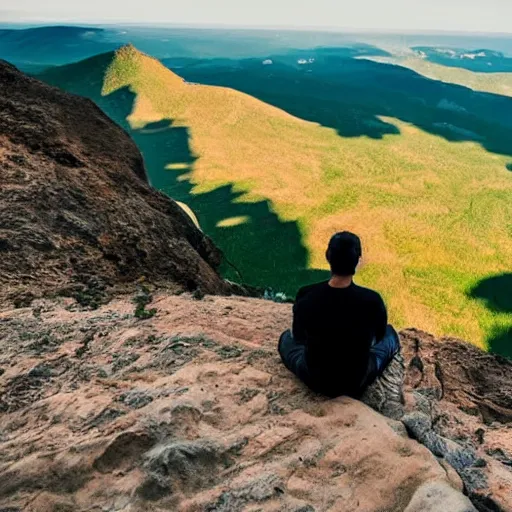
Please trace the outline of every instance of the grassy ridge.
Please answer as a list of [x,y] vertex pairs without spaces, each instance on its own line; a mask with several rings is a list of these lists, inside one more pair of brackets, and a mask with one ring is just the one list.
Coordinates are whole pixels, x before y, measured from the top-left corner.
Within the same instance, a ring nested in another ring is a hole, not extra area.
[[[90,86],[89,95],[110,115],[129,130],[144,154],[152,184],[192,207],[203,229],[213,237],[249,283],[294,293],[299,286],[325,277],[324,249],[331,233],[346,228],[362,235],[366,258],[358,282],[381,290],[388,303],[392,320],[398,327],[415,326],[439,334],[462,337],[482,346],[500,336],[507,352],[509,339],[501,334],[511,327],[509,311],[489,307],[489,301],[473,292],[482,280],[508,272],[512,258],[512,174],[505,169],[510,158],[489,153],[476,142],[451,142],[394,118],[381,118],[398,129],[380,139],[340,136],[335,130],[304,121],[244,94],[225,88],[187,84],[157,61],[127,47],[117,52],[100,72],[101,89],[89,75],[94,66],[89,61],[87,73],[75,73],[71,81],[69,68],[55,69],[42,78],[84,95],[84,75]],[[230,267],[225,268],[226,275],[235,279],[240,276]],[[492,293],[502,294],[498,285]]]

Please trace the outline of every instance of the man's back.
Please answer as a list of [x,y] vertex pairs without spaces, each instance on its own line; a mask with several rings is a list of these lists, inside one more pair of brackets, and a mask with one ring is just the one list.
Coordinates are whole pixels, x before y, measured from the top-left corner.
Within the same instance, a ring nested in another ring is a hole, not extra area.
[[294,308],[293,334],[297,341],[306,344],[306,360],[309,371],[320,391],[327,392],[329,388],[334,393],[343,392],[349,394],[357,391],[367,371],[370,348],[373,340],[381,340],[385,335],[387,323],[387,312],[383,301],[379,294],[369,289],[361,287],[353,283],[345,288],[335,288],[324,282],[299,290]]

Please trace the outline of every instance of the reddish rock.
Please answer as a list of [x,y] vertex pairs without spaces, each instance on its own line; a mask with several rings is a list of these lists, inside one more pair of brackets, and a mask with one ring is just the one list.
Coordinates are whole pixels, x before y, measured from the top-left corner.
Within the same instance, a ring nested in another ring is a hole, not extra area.
[[26,76],[5,62],[0,63],[0,299],[15,300],[18,305],[29,304],[32,297],[52,293],[63,293],[94,301],[104,295],[105,287],[120,288],[141,278],[169,286],[175,290],[201,290],[207,293],[226,293],[230,288],[215,271],[221,260],[221,254],[175,202],[148,186],[142,156],[129,136],[109,119],[89,100],[65,93]]

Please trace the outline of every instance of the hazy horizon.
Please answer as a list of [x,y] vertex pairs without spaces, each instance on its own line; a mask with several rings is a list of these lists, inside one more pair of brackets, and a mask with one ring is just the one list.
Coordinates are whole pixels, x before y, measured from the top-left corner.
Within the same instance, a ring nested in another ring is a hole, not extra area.
[[432,0],[422,5],[415,5],[407,0],[390,0],[386,2],[370,0],[356,4],[347,0],[318,0],[313,4],[298,5],[290,0],[262,0],[241,5],[233,0],[217,0],[214,6],[209,0],[194,0],[185,5],[174,0],[149,0],[145,2],[143,8],[120,0],[90,0],[85,4],[70,6],[66,0],[48,0],[42,10],[38,0],[4,0],[0,13],[3,23],[36,24],[121,24],[178,26],[196,28],[284,29],[403,32],[410,33],[419,32],[442,33],[511,34],[508,20],[512,17],[512,3],[505,0],[490,0],[484,5],[478,0]]
[[151,21],[146,22],[114,21],[75,20],[69,19],[44,19],[40,20],[27,18],[18,20],[5,21],[1,19],[3,11],[0,9],[0,28],[10,27],[23,28],[55,27],[62,26],[93,28],[109,28],[122,27],[145,28],[157,28],[211,30],[241,30],[274,31],[279,30],[304,32],[336,32],[350,34],[398,35],[453,36],[468,36],[472,35],[486,37],[512,37],[512,30],[508,32],[493,32],[477,30],[433,29],[402,29],[393,27],[387,28],[363,27],[336,27],[327,25],[323,26],[313,25],[309,26],[289,25],[226,24],[216,23],[178,23]]

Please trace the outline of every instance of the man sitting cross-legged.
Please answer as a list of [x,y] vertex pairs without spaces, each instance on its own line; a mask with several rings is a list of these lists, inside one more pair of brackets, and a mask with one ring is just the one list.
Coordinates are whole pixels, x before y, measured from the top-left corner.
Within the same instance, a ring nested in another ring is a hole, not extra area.
[[302,288],[298,293],[293,310],[293,329],[282,334],[279,343],[279,352],[285,366],[314,391],[332,397],[344,395],[358,397],[386,368],[400,348],[397,332],[387,322],[386,307],[379,293],[355,284],[353,278],[362,255],[360,238],[350,232],[342,232],[334,235],[330,241],[326,255],[332,275],[329,281]]

